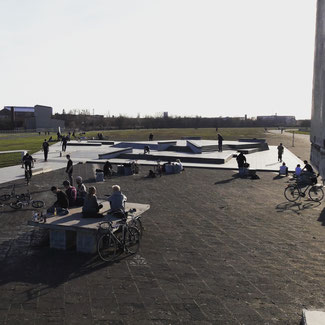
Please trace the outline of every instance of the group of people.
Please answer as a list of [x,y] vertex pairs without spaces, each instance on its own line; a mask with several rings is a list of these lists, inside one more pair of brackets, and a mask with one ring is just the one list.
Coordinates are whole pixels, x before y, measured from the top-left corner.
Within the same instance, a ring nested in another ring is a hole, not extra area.
[[[103,207],[103,205],[99,203],[96,194],[96,187],[92,186],[89,187],[88,192],[81,176],[76,177],[77,187],[72,186],[69,181],[65,180],[63,184],[65,191],[61,190],[55,186],[51,186],[52,193],[56,195],[57,200],[54,203],[48,210],[48,212],[60,215],[65,215],[69,213],[69,208],[82,206],[82,214],[84,218],[96,218],[103,217],[103,214],[99,212]],[[111,207],[108,213],[113,213],[116,211],[124,210],[127,197],[122,193],[119,185],[113,185],[112,188],[113,194],[107,198]]]

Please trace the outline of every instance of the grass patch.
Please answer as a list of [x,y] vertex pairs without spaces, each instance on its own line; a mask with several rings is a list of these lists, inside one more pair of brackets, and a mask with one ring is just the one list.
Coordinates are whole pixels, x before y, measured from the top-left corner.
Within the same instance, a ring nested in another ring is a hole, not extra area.
[[293,133],[298,134],[310,135],[310,132],[308,131],[300,131],[286,130],[286,132],[291,133],[295,132]]
[[[31,154],[38,151],[42,150],[42,144],[45,138],[44,136],[40,136],[35,134],[34,135],[28,134],[20,134],[20,138],[16,132],[15,134],[7,134],[1,138],[0,145],[0,151],[21,150],[27,150]],[[11,153],[9,154],[0,154],[0,167],[4,167],[16,165],[21,163],[21,158],[22,158],[20,153]]]

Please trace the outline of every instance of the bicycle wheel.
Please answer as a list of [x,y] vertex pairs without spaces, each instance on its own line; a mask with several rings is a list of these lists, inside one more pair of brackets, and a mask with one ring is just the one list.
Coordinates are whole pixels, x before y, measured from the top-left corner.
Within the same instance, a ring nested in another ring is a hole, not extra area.
[[322,187],[314,185],[314,186],[311,187],[308,193],[310,199],[316,202],[317,202],[321,201],[324,197],[324,192],[322,188]]
[[117,244],[115,238],[109,233],[107,234],[103,234],[99,239],[97,243],[97,248],[98,254],[102,260],[109,262],[114,260],[116,256],[117,246]]
[[37,201],[32,201],[32,206],[35,208],[40,208],[44,207],[44,202],[40,200],[35,200]]
[[138,232],[139,230],[140,238],[142,238],[143,233],[144,229],[141,221],[140,218],[135,218],[130,221],[130,226],[137,228]]
[[284,195],[287,200],[293,202],[297,200],[299,198],[300,194],[298,187],[295,185],[290,185],[288,186],[287,186],[284,192]]
[[12,202],[9,204],[11,208],[16,209],[21,209],[23,207],[23,203],[20,201],[15,201],[17,202]]
[[125,246],[126,252],[131,253],[129,254],[134,254],[139,250],[140,242],[140,234],[137,228],[130,226],[131,227],[127,227],[125,235]]
[[0,196],[0,200],[3,201],[8,201],[11,197],[12,196],[8,194],[4,194]]

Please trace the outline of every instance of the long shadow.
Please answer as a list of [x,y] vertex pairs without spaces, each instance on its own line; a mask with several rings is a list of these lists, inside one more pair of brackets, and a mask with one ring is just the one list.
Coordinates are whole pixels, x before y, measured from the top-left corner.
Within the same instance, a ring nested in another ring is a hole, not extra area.
[[320,206],[321,202],[317,202],[309,200],[308,201],[302,202],[288,202],[288,201],[278,204],[275,209],[279,213],[287,211],[291,211],[299,215],[303,210],[312,209],[316,208],[316,207]]
[[[112,264],[99,259],[97,255],[89,254],[79,254],[74,250],[69,250],[65,251],[50,249],[46,240],[42,243],[42,239],[37,243],[33,243],[35,234],[32,232],[20,234],[17,238],[2,242],[0,246],[0,261],[1,265],[0,272],[0,286],[10,283],[28,283],[36,285],[32,288],[20,293],[22,300],[28,301],[47,294],[50,290],[69,280],[83,276],[99,270]],[[124,257],[122,257],[113,263],[118,263]]]
[[281,162],[277,162],[275,163],[267,164],[264,166],[271,166],[279,164]]
[[237,174],[233,174],[232,176],[233,177],[225,180],[218,181],[213,184],[217,185],[225,184],[229,183],[238,178],[240,178],[239,175],[239,173],[235,173]]
[[323,208],[322,212],[320,214],[319,218],[316,220],[322,223],[322,226],[325,226],[325,208]]

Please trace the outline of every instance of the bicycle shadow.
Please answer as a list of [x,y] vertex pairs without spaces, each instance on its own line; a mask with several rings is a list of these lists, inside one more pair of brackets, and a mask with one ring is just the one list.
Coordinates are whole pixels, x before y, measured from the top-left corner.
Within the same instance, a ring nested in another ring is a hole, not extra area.
[[[302,211],[309,209],[313,209],[319,207],[321,203],[322,202],[317,202],[310,200],[308,200],[304,202],[285,202],[278,204],[275,208],[278,213],[289,211],[291,211],[297,214],[298,215],[300,215]],[[325,219],[325,211],[324,213],[324,221]]]

